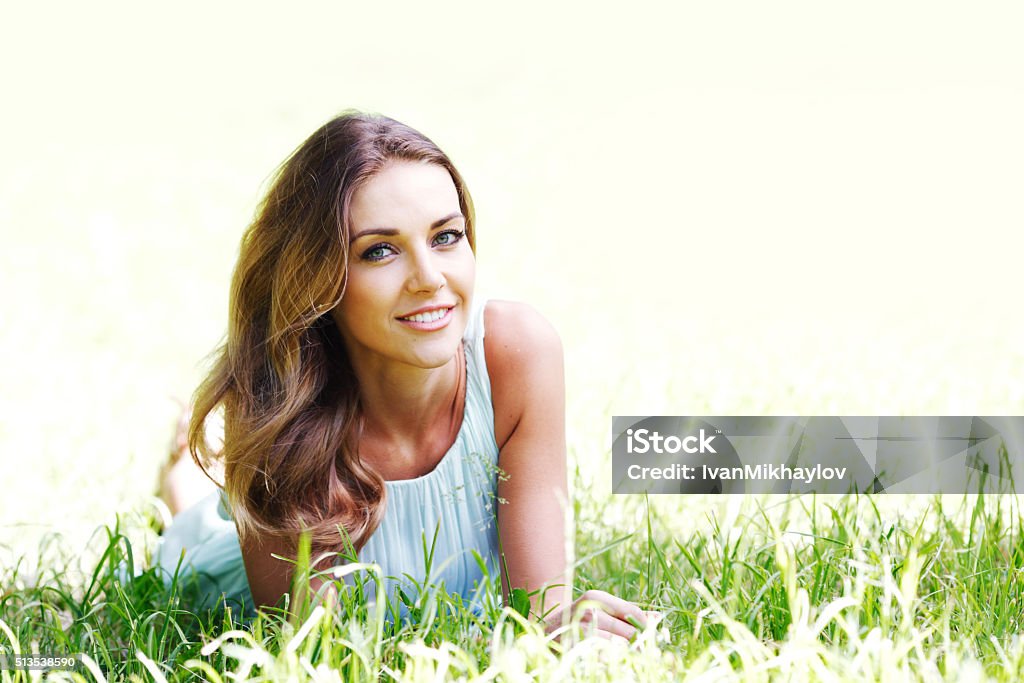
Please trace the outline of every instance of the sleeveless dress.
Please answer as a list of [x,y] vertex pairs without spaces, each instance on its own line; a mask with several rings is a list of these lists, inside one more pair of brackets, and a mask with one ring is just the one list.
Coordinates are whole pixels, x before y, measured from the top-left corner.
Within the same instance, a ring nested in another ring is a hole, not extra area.
[[[495,583],[498,576],[498,546],[496,521],[498,460],[490,382],[485,363],[483,313],[485,302],[480,301],[471,312],[464,336],[466,391],[463,421],[454,443],[432,471],[415,479],[387,481],[386,511],[381,524],[359,552],[359,561],[381,565],[389,598],[404,619],[407,609],[396,597],[399,586],[413,600],[427,575],[424,548],[434,548],[429,574],[430,585],[442,586],[451,594],[459,593],[477,611],[483,601],[483,574],[477,554]],[[176,571],[188,583],[193,581],[199,592],[200,607],[214,606],[224,600],[247,615],[255,614],[236,529],[222,492],[216,491],[177,515],[164,533],[155,557],[168,583]],[[366,587],[369,601],[374,600],[372,580]]]

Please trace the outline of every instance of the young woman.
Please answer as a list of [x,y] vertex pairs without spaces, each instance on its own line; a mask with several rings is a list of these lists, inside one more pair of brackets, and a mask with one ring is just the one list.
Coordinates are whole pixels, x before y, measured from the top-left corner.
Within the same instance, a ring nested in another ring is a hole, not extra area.
[[[228,335],[211,373],[197,392],[187,442],[200,467],[223,467],[223,493],[215,490],[176,515],[160,546],[159,563],[172,573],[180,560],[211,600],[224,595],[251,605],[274,605],[291,587],[293,565],[272,556],[294,557],[301,532],[310,532],[314,555],[343,552],[346,534],[361,561],[380,564],[391,591],[403,576],[424,579],[423,538],[436,546],[430,578],[471,599],[482,574],[473,552],[501,574],[503,589],[553,587],[534,598],[534,611],[554,629],[584,601],[600,605],[582,615],[599,636],[629,638],[646,616],[637,606],[600,591],[589,591],[575,602],[567,585],[563,505],[566,501],[563,359],[558,335],[540,315],[524,304],[475,298],[474,207],[463,179],[446,155],[422,134],[389,118],[347,112],[318,129],[282,166],[243,241],[232,284]],[[201,490],[181,468],[177,465],[163,487],[172,503]],[[207,442],[207,423],[223,408],[224,444]]]

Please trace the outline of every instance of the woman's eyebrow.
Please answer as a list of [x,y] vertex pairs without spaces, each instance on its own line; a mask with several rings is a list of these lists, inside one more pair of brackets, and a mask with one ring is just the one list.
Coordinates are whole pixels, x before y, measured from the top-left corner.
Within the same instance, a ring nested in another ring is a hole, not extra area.
[[438,220],[433,222],[430,227],[431,230],[438,228],[452,220],[458,218],[464,218],[461,211],[456,211]]
[[352,235],[350,239],[350,244],[362,237],[370,235],[374,235],[393,236],[399,234],[399,230],[392,228],[374,227],[376,228],[370,228],[359,232]]
[[[392,236],[397,235],[401,232],[395,228],[377,227],[373,227],[359,232],[352,235],[350,239],[351,243],[362,237],[369,235],[373,235]],[[428,227],[430,231],[442,226],[452,220],[458,218],[465,218],[460,210],[450,214],[435,221]]]

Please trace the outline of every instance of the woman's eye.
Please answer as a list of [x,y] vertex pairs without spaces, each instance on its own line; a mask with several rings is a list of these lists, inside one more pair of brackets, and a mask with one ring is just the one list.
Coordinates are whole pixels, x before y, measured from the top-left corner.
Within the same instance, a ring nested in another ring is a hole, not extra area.
[[372,261],[376,261],[384,259],[393,253],[393,249],[389,245],[383,244],[378,244],[369,248],[363,252],[362,257],[365,260]]
[[438,246],[450,246],[462,239],[465,233],[460,230],[449,229],[439,233],[434,239],[434,244]]

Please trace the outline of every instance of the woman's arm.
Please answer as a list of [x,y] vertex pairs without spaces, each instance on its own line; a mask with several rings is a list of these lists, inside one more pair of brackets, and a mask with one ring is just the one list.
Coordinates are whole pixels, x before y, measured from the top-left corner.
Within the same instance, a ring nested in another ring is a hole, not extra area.
[[[250,539],[245,542],[240,541],[243,560],[251,594],[256,607],[276,607],[285,593],[294,591],[295,568],[294,559],[296,554],[294,544],[287,543],[282,539]],[[322,562],[316,571],[311,571],[309,578],[309,594],[336,603],[336,588],[330,575],[318,573],[329,569],[329,563]],[[334,599],[330,599],[329,594],[334,594]]]
[[293,558],[295,554],[294,548],[282,539],[260,539],[250,538],[245,541],[239,541],[246,573],[251,593],[256,606],[272,607],[277,605],[283,595],[290,590],[294,564],[274,557],[275,554],[281,557]]
[[510,588],[522,588],[531,592],[547,585],[555,588],[532,598],[533,610],[553,628],[560,626],[564,617],[571,616],[580,602],[598,603],[599,610],[585,612],[581,621],[592,623],[598,635],[630,637],[635,631],[630,619],[643,624],[646,615],[637,606],[601,591],[589,591],[574,603],[566,569],[565,506],[569,505],[567,496],[564,369],[561,342],[553,327],[537,312],[523,304],[493,300],[485,310],[485,354],[491,381],[500,467],[506,476],[498,482],[498,496],[506,502],[498,506],[498,526],[503,557],[502,568],[503,589],[507,601]]
[[[565,512],[563,506],[567,504],[564,375],[561,343],[552,326],[538,313],[526,305],[501,301],[488,302],[485,314],[485,349],[495,414],[495,434],[499,452],[499,466],[505,474],[498,482],[498,497],[507,502],[498,506],[498,526],[503,555],[503,589],[506,594],[510,588],[524,588],[531,592],[545,585],[559,585],[548,594],[546,609],[563,602],[562,591],[566,582]],[[533,601],[535,610],[542,608],[537,595]]]

